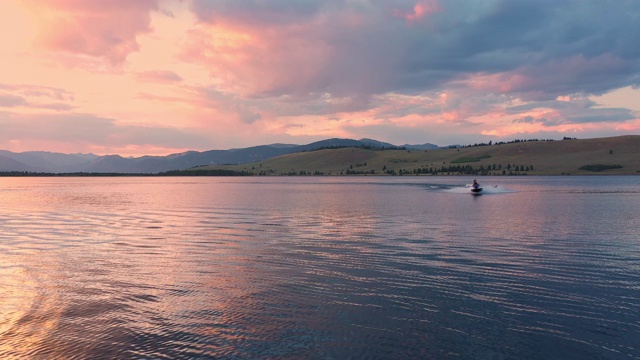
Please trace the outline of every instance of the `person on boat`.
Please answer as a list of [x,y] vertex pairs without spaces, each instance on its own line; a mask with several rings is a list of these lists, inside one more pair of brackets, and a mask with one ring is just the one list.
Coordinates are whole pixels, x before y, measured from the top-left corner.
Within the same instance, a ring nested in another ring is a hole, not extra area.
[[473,183],[472,187],[475,189],[479,189],[480,187],[480,186],[476,180],[475,178],[473,181]]

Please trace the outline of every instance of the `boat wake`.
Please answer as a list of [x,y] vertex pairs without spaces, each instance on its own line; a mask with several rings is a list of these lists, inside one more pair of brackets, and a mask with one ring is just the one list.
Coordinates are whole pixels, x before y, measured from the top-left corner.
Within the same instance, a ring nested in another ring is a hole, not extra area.
[[[498,194],[515,193],[515,190],[510,189],[496,185],[492,186],[482,186],[483,190],[478,195],[494,194]],[[456,194],[469,194],[473,192],[471,192],[472,186],[470,185],[466,185],[464,186],[454,187],[443,190],[444,192]]]

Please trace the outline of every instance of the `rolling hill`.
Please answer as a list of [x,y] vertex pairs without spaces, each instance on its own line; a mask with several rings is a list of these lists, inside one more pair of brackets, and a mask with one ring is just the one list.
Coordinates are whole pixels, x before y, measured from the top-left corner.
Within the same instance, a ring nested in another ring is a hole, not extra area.
[[390,149],[341,148],[292,153],[249,164],[199,167],[195,169],[205,170],[220,169],[248,172],[252,174],[271,175],[325,175],[368,174],[381,175],[385,174],[406,175],[412,174],[447,175],[467,174],[488,175],[557,175],[568,174],[575,175],[598,174],[640,174],[640,136],[636,135],[578,140],[572,139],[553,141],[518,141],[498,144],[427,150],[408,149],[404,150]]

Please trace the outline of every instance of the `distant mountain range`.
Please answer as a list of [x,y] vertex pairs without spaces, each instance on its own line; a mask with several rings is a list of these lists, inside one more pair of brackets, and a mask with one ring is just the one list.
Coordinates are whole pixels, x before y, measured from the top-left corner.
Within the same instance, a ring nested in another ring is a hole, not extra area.
[[430,149],[435,149],[439,146],[427,143],[422,145],[403,145],[399,146],[370,139],[362,139],[358,140],[333,138],[304,145],[280,144],[265,145],[245,148],[224,150],[213,150],[201,152],[192,151],[164,156],[145,156],[133,158],[127,158],[116,155],[99,156],[94,154],[67,154],[37,151],[18,153],[0,150],[0,172],[70,173],[156,173],[174,170],[182,170],[204,165],[229,164],[241,164],[254,162],[292,153],[317,150],[324,148],[355,147],[385,148]]

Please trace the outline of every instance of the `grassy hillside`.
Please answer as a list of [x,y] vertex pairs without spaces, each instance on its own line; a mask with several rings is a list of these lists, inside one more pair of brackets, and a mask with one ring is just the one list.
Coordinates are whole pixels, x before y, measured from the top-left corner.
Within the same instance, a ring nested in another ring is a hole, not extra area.
[[569,174],[574,175],[597,174],[640,174],[640,136],[631,135],[617,137],[579,140],[529,141],[497,145],[477,146],[454,149],[418,150],[372,150],[357,148],[327,149],[286,155],[251,164],[202,167],[198,169],[219,169],[245,171],[255,174],[271,175],[304,174],[309,175],[382,174],[397,174],[456,175],[463,173],[498,175],[520,174],[537,175],[556,175]]

